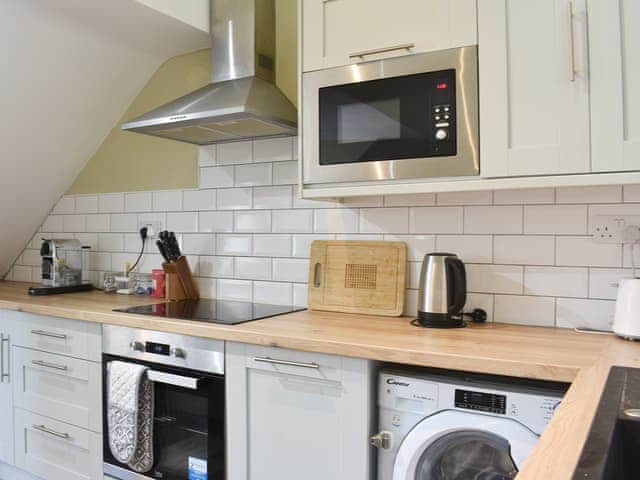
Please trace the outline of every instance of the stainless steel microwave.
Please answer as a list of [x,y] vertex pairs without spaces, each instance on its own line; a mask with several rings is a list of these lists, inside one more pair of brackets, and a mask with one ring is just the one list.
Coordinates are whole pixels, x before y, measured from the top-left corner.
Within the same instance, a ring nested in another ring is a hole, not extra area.
[[302,126],[303,184],[307,186],[341,183],[354,183],[470,176],[479,175],[478,102],[478,55],[476,46],[472,46],[368,62],[306,73],[302,77]]

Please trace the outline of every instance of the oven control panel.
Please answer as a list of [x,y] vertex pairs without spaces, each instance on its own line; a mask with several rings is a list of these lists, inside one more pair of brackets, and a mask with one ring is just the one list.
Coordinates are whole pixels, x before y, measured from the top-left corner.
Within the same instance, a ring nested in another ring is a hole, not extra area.
[[139,352],[156,355],[185,359],[187,355],[184,349],[177,347],[172,347],[168,344],[146,341],[147,342],[135,341],[130,341],[130,349],[135,352]]

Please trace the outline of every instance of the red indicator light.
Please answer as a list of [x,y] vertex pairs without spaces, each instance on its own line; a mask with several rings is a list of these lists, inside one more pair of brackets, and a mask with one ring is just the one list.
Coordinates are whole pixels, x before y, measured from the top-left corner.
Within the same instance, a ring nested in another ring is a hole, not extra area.
[[448,84],[443,82],[441,83],[436,84],[436,88],[439,89],[446,89],[448,88]]

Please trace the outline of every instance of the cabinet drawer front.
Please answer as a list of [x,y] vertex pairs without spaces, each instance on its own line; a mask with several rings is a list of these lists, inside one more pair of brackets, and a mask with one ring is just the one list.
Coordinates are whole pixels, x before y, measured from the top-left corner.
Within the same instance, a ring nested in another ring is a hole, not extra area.
[[14,338],[12,342],[15,345],[92,361],[100,361],[102,348],[101,341],[101,324],[59,318],[28,314],[20,312],[6,312],[17,319]]
[[14,404],[18,407],[80,427],[98,432],[102,431],[101,410],[101,369],[100,364],[22,348],[13,347]]
[[341,361],[340,357],[329,355],[284,349],[274,347],[246,346],[246,350],[247,366],[253,369],[263,370],[273,372],[285,374],[302,376],[311,378],[335,381],[339,381],[342,379],[341,368]]
[[48,480],[102,480],[102,439],[100,434],[95,433],[16,408],[15,413],[15,421],[16,467]]

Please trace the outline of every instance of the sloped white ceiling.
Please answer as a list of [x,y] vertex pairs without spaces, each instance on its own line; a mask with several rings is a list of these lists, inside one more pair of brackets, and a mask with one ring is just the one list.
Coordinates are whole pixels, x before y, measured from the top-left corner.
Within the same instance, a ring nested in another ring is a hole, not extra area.
[[134,0],[0,0],[0,279],[4,275],[49,212],[159,65],[172,56],[207,47],[209,42],[207,33],[161,13]]

